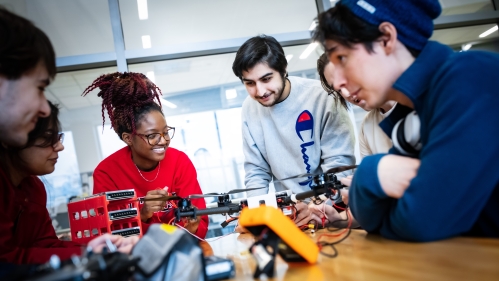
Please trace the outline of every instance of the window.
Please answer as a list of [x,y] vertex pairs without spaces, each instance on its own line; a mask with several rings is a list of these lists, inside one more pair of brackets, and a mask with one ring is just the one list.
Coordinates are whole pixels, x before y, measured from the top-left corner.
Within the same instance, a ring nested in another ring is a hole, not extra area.
[[67,212],[67,207],[68,199],[73,196],[77,196],[83,193],[79,169],[74,144],[72,131],[65,131],[64,146],[64,150],[58,153],[60,154],[53,173],[40,177],[45,186],[47,194],[47,207],[50,213],[54,215],[63,212]]
[[115,152],[122,148],[126,146],[125,142],[122,141],[115,132],[114,129],[111,129],[111,125],[107,124],[103,126],[101,125],[96,127],[101,151],[102,159],[104,159]]

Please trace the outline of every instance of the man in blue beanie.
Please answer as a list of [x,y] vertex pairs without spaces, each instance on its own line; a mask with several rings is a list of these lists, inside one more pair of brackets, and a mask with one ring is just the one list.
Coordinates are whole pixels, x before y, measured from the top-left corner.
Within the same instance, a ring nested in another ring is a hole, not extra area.
[[319,15],[314,39],[322,43],[334,67],[334,89],[346,89],[359,101],[364,100],[369,107],[376,108],[390,100],[397,101],[401,106],[379,125],[394,140],[394,146],[388,154],[379,154],[366,157],[356,171],[349,193],[349,202],[353,214],[364,229],[391,239],[414,241],[430,241],[461,235],[499,237],[499,121],[497,84],[499,80],[499,55],[486,52],[473,51],[456,53],[447,46],[429,40],[433,30],[433,20],[440,15],[441,8],[437,0],[341,0],[335,7]]

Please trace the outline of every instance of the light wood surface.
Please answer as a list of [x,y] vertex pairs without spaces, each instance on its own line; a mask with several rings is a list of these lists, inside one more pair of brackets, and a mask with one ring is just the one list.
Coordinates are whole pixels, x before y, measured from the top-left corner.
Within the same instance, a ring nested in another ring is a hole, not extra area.
[[[348,238],[336,246],[339,255],[335,258],[330,258],[320,255],[318,263],[314,265],[309,265],[305,263],[287,263],[278,257],[276,265],[276,275],[272,280],[308,280],[312,281],[327,280],[425,280],[499,280],[499,239],[490,239],[461,237],[428,243],[411,243],[388,240],[376,235],[367,234],[364,230],[353,230]],[[209,243],[215,255],[232,259],[236,266],[236,280],[253,280],[255,265],[253,258],[247,250],[254,242],[254,238],[249,234],[234,234]],[[325,230],[320,230],[317,234],[311,235],[311,239],[315,240]]]

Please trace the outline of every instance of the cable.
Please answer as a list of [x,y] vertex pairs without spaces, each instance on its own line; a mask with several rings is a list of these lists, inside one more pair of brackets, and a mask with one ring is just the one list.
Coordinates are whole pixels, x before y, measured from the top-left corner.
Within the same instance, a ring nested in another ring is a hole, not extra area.
[[174,225],[184,230],[189,234],[201,241],[207,242],[211,242],[216,241],[220,239],[228,236],[234,234],[236,229],[238,225],[237,223],[236,226],[232,232],[228,234],[218,237],[209,240],[201,238],[198,236],[192,233],[188,230],[182,226],[174,222],[173,225]]
[[[347,219],[345,220],[337,220],[330,223],[333,223],[339,221],[348,221],[348,225],[347,226],[342,232],[335,234],[321,234],[317,240],[317,245],[319,246],[320,252],[323,255],[332,258],[336,257],[338,255],[338,251],[334,245],[339,243],[345,240],[350,235],[352,222],[353,220],[351,215],[349,215],[350,211],[347,207],[346,210]],[[322,237],[336,237],[340,236],[345,233],[347,234],[342,237],[342,238],[336,241],[332,242],[330,242],[320,241]],[[328,247],[327,246],[331,247],[333,250],[333,254],[328,254],[323,251],[324,247]],[[329,227],[328,230],[329,232]]]

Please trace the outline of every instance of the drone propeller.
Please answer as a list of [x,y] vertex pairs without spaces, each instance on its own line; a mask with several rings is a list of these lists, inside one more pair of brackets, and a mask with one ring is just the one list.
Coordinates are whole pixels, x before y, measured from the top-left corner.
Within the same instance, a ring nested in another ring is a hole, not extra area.
[[274,180],[274,182],[280,182],[292,179],[300,178],[318,176],[316,175],[324,174],[337,173],[345,171],[356,168],[358,166],[356,165],[351,165],[349,166],[343,166],[332,168],[328,170],[324,173],[312,174],[310,173],[302,174],[286,178],[278,180]]
[[230,191],[226,193],[212,193],[193,195],[189,195],[188,198],[193,199],[201,198],[216,197],[239,193],[248,191],[261,189],[266,187],[260,187],[256,188],[240,189],[235,189]]
[[140,202],[157,201],[164,201],[177,200],[181,200],[182,198],[178,196],[161,196],[163,197],[154,198],[150,198],[140,197],[136,199]]
[[352,165],[348,166],[343,166],[332,168],[326,171],[325,174],[335,173],[339,173],[345,171],[357,168],[358,165]]

